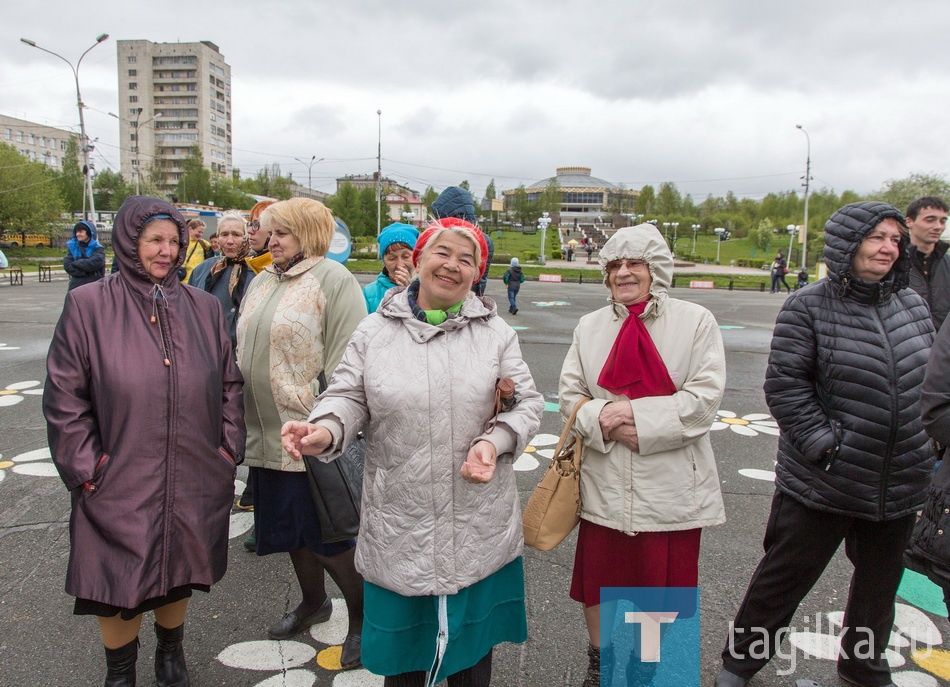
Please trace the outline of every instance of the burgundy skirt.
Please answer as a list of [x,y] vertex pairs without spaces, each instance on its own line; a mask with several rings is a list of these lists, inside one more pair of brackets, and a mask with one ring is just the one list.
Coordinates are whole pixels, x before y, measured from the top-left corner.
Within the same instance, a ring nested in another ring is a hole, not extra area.
[[698,565],[701,535],[701,528],[679,531],[643,532],[630,536],[618,530],[602,526],[582,519],[580,523],[570,595],[572,599],[590,607],[600,605],[600,588],[605,587],[694,587],[698,585]]

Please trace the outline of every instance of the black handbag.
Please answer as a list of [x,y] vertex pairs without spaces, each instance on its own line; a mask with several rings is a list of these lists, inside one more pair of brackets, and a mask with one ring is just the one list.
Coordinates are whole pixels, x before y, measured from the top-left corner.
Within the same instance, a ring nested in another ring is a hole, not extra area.
[[[365,447],[365,440],[361,432],[357,438],[345,447],[341,455],[333,461],[325,462],[307,454],[303,456],[311,494],[321,529],[321,538],[324,543],[340,542],[357,536],[359,531]],[[327,386],[325,376],[322,371],[319,378],[319,391],[323,392]]]

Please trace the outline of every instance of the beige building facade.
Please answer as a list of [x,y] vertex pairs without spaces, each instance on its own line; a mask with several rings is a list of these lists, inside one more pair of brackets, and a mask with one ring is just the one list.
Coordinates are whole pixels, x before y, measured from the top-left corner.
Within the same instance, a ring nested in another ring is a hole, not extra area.
[[155,43],[145,40],[118,40],[118,62],[121,169],[123,176],[134,182],[137,176],[154,173],[153,181],[166,193],[173,193],[183,173],[183,164],[195,146],[200,150],[204,165],[214,173],[230,176],[233,168],[232,133],[231,69],[215,44],[209,41],[186,43]]
[[59,172],[63,171],[63,159],[66,154],[69,139],[73,137],[76,141],[78,155],[78,135],[72,132],[21,119],[0,115],[0,142],[14,147],[20,155],[35,162],[42,162],[52,169]]

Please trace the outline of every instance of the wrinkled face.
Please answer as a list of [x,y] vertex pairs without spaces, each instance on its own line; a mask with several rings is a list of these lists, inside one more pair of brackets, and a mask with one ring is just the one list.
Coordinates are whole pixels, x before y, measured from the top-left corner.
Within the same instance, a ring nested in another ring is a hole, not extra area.
[[418,264],[418,275],[420,283],[418,303],[424,310],[439,309],[444,310],[462,301],[469,292],[474,282],[478,268],[475,257],[475,246],[473,241],[446,230],[425,246]]
[[938,208],[928,207],[920,210],[915,219],[906,218],[911,242],[925,253],[931,252],[946,228],[948,216],[947,212]]
[[412,258],[412,250],[406,243],[395,243],[387,247],[383,257],[383,261],[388,275],[393,276],[397,269],[401,267],[405,269],[411,275],[413,271]]
[[629,306],[647,300],[650,296],[650,289],[652,280],[647,263],[641,260],[625,259],[618,259],[607,263],[606,267],[607,275],[607,285],[614,301]]
[[266,230],[262,228],[259,219],[253,219],[246,224],[251,250],[258,254],[264,252],[267,248],[270,236]]
[[262,224],[261,231],[269,232],[270,238],[268,243],[274,264],[285,270],[291,261],[302,249],[301,243],[289,229],[268,219]]
[[218,239],[217,240],[219,249],[224,256],[231,259],[236,258],[240,251],[244,241],[244,231],[242,225],[234,221],[229,221],[219,225]]
[[215,235],[209,238],[209,242],[212,248],[216,252],[220,252],[219,235]]
[[80,228],[75,231],[75,236],[78,241],[84,243],[89,241],[90,237],[90,232],[84,228]]
[[180,240],[178,226],[170,219],[158,219],[148,223],[139,236],[137,242],[137,250],[139,258],[145,272],[154,283],[161,283],[164,279],[175,267],[178,260],[180,248]]
[[900,254],[901,228],[900,224],[893,218],[888,218],[879,223],[862,241],[852,261],[851,271],[853,276],[867,281],[880,282],[890,271]]

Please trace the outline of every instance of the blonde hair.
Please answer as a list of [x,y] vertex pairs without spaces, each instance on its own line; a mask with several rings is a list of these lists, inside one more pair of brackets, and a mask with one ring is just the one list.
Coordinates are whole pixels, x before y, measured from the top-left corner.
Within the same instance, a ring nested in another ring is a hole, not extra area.
[[287,229],[300,243],[304,256],[308,258],[322,256],[328,252],[336,225],[330,210],[321,202],[301,197],[297,197],[277,202],[265,209],[261,216],[261,221],[271,221]]

